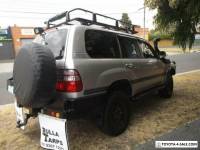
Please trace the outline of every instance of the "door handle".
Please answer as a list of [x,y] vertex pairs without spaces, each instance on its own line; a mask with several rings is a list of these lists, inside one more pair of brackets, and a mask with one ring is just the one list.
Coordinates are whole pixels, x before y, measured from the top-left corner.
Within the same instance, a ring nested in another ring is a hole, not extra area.
[[149,64],[153,64],[155,62],[152,60],[150,60],[146,63]]
[[134,65],[130,63],[131,64],[125,64],[126,67],[130,69],[133,69],[137,67],[135,66]]

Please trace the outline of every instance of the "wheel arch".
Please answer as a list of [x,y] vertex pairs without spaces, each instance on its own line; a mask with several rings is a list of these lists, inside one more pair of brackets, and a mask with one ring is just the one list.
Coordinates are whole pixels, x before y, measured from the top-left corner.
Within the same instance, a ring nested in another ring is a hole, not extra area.
[[116,81],[111,84],[108,88],[107,92],[110,93],[113,91],[119,90],[123,91],[129,95],[131,98],[132,94],[132,90],[131,83],[130,84],[129,80],[125,79],[121,79],[121,80]]

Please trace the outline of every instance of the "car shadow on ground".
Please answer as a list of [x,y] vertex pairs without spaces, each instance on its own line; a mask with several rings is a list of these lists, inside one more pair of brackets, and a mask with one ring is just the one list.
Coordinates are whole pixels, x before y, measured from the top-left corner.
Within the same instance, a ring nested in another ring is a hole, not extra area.
[[158,107],[159,107],[159,105],[165,101],[169,100],[170,99],[160,98],[157,93],[153,93],[153,94],[146,95],[136,100],[133,100],[131,106],[131,120],[133,121],[135,116],[136,116],[140,114],[140,115],[144,115],[148,113],[151,113],[151,111]]

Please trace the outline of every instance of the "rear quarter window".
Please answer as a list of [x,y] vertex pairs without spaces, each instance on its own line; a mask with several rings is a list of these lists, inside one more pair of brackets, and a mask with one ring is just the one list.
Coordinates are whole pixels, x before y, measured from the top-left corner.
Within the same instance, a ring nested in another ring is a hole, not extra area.
[[118,45],[117,39],[115,34],[109,32],[94,30],[86,30],[85,35],[85,47],[88,54],[91,58],[120,58],[119,46]]

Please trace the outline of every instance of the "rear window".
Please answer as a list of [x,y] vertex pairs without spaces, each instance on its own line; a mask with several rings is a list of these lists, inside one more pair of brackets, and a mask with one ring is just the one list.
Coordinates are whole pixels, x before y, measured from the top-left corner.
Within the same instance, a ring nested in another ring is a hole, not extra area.
[[86,50],[90,57],[93,58],[119,58],[120,56],[119,47],[117,41],[117,39],[115,35],[109,32],[100,31],[94,30],[87,30],[85,33],[85,44]]
[[60,58],[62,58],[65,47],[67,33],[67,29],[58,29],[60,30],[55,29],[57,30],[48,31],[46,32],[42,35],[36,37],[34,41],[34,42],[46,45],[49,49],[50,48],[53,53],[55,57]]

